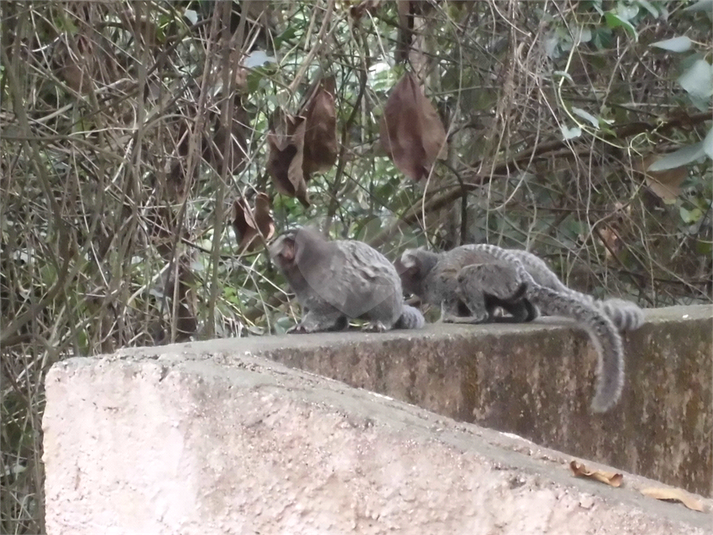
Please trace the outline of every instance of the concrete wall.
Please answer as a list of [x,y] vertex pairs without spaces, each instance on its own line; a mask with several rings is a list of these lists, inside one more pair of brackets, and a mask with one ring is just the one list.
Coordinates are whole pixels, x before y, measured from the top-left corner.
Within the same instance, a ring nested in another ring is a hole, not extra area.
[[[644,497],[638,490],[659,484],[625,473],[623,489],[574,478],[566,467],[571,458],[524,441],[471,425],[459,423],[412,406],[248,355],[254,348],[296,343],[304,353],[314,338],[208,343],[168,347],[99,359],[73,359],[54,365],[46,380],[47,405],[44,417],[44,459],[46,470],[46,523],[48,535],[277,534],[401,533],[410,534],[602,534],[699,535],[710,533],[712,500],[702,500],[708,511],[699,513]],[[408,347],[409,335],[394,338],[369,335],[370,344],[384,353]],[[466,343],[458,330],[448,334],[429,334],[425,337],[458,360],[447,347]],[[452,375],[446,365],[434,370],[436,387]],[[397,351],[393,359],[407,359]],[[346,343],[359,344],[359,336]]]
[[[222,354],[226,359],[245,354],[264,356],[280,362],[402,400],[446,416],[523,436],[541,445],[594,460],[709,496],[713,495],[713,306],[664,308],[648,311],[647,324],[627,337],[627,381],[620,404],[604,415],[592,414],[589,408],[593,390],[596,355],[586,334],[567,326],[547,324],[470,326],[432,325],[422,331],[405,331],[376,334],[354,332],[222,340],[174,347],[209,354]],[[158,349],[123,351],[125,355],[155,355]]]
[[266,347],[259,353],[286,364],[344,381],[349,384],[385,394],[456,419],[520,435],[542,445],[578,455],[707,495],[713,495],[713,306],[663,308],[648,311],[646,325],[626,337],[626,383],[620,403],[605,415],[592,414],[589,407],[593,391],[597,355],[585,332],[551,323],[554,318],[543,318],[548,324],[470,326],[430,325],[424,334],[400,333],[366,337],[358,333],[301,340],[298,345]]

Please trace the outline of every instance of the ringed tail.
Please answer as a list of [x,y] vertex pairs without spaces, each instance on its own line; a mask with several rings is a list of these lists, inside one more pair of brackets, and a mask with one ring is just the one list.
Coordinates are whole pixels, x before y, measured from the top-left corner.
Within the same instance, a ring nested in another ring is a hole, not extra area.
[[613,407],[620,397],[624,381],[624,358],[622,340],[612,320],[591,304],[577,300],[566,294],[561,294],[548,288],[531,283],[528,296],[546,315],[557,315],[571,318],[582,324],[589,334],[599,355],[597,373],[596,392],[591,405],[592,410],[596,412],[604,412]]

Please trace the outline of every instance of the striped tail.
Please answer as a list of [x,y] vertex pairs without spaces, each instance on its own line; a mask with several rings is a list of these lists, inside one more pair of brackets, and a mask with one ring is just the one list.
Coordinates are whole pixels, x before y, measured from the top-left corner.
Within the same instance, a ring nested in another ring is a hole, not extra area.
[[612,320],[599,309],[589,303],[581,301],[567,294],[562,294],[548,288],[531,284],[527,297],[542,310],[543,314],[561,316],[571,318],[580,323],[588,332],[595,346],[599,357],[597,373],[596,393],[592,401],[592,410],[596,412],[605,412],[615,405],[620,397],[624,381],[624,360],[622,340]]

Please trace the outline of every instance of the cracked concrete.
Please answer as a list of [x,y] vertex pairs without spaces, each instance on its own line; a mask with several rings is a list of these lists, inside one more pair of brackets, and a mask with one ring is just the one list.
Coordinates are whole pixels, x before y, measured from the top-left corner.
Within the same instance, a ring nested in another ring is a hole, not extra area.
[[710,533],[712,500],[703,500],[707,513],[690,512],[681,505],[656,501],[639,494],[638,489],[661,484],[625,473],[623,489],[572,477],[567,466],[570,457],[515,437],[452,420],[380,395],[255,357],[234,355],[213,357],[201,350],[173,346],[154,350],[154,354],[92,359],[73,359],[54,365],[47,378],[47,407],[44,418],[47,511],[46,519],[48,535],[143,534],[237,534],[248,533],[321,534],[350,533],[377,534],[391,532],[422,534],[675,534],[698,535]]
[[[655,472],[684,479],[697,467],[692,485],[710,484],[711,412],[710,330],[713,307],[679,307],[649,312],[647,325],[627,340],[629,380],[620,409],[601,417],[588,413],[595,359],[583,333],[554,324],[476,327],[433,325],[424,331],[377,334],[351,333],[224,340],[122,351],[109,357],[68,359],[53,366],[46,380],[47,404],[43,422],[46,477],[46,523],[48,535],[118,534],[359,533],[537,534],[630,533],[699,535],[713,532],[712,500],[699,497],[707,511],[700,513],[642,496],[639,489],[664,485],[625,472],[623,489],[573,477],[567,465],[571,459],[588,459],[591,451],[645,468],[644,453],[652,451]],[[581,450],[576,458],[510,435],[445,417],[510,426]],[[343,383],[293,368],[329,373]],[[344,383],[375,390],[354,389]],[[420,405],[428,411],[392,398]]]
[[[605,415],[593,414],[589,407],[593,390],[596,355],[587,335],[563,320],[544,318],[539,324],[463,326],[437,324],[420,331],[394,331],[377,335],[355,332],[218,340],[171,347],[171,351],[208,355],[226,363],[239,354],[260,356],[399,399],[454,419],[520,435],[544,446],[587,458],[712,497],[713,491],[713,306],[690,306],[648,310],[646,325],[625,337],[627,381],[620,402]],[[123,355],[156,355],[165,349],[149,348],[123,351]]]

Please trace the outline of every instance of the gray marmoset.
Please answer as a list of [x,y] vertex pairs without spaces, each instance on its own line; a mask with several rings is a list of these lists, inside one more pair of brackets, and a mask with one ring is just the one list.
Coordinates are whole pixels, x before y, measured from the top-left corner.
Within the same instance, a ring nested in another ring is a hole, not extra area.
[[[622,331],[630,331],[638,329],[644,322],[644,315],[642,309],[633,302],[616,298],[612,298],[604,300],[596,300],[593,296],[570,289],[563,283],[544,261],[532,253],[523,250],[507,249],[508,252],[516,256],[536,282],[541,285],[562,293],[567,293],[598,308],[609,317],[617,328]],[[475,245],[467,245],[464,247],[479,247]]]
[[624,380],[624,361],[622,340],[616,326],[627,328],[640,325],[644,314],[632,303],[620,307],[615,300],[596,303],[592,297],[569,289],[560,282],[543,261],[530,253],[516,252],[485,244],[462,246],[441,254],[419,249],[406,251],[396,264],[404,289],[418,296],[427,303],[440,306],[442,322],[481,323],[498,320],[494,312],[500,307],[512,315],[511,321],[529,321],[537,317],[538,313],[568,317],[577,320],[590,334],[599,356],[596,392],[592,402],[592,409],[597,412],[605,412],[619,400]]
[[400,277],[390,261],[366,243],[353,240],[328,241],[315,230],[303,227],[283,234],[269,247],[269,254],[285,277],[303,309],[301,321],[287,332],[304,333],[346,329],[349,319],[359,318],[369,321],[365,329],[380,332],[395,328],[414,329],[424,327],[425,321],[420,311],[404,303]]

